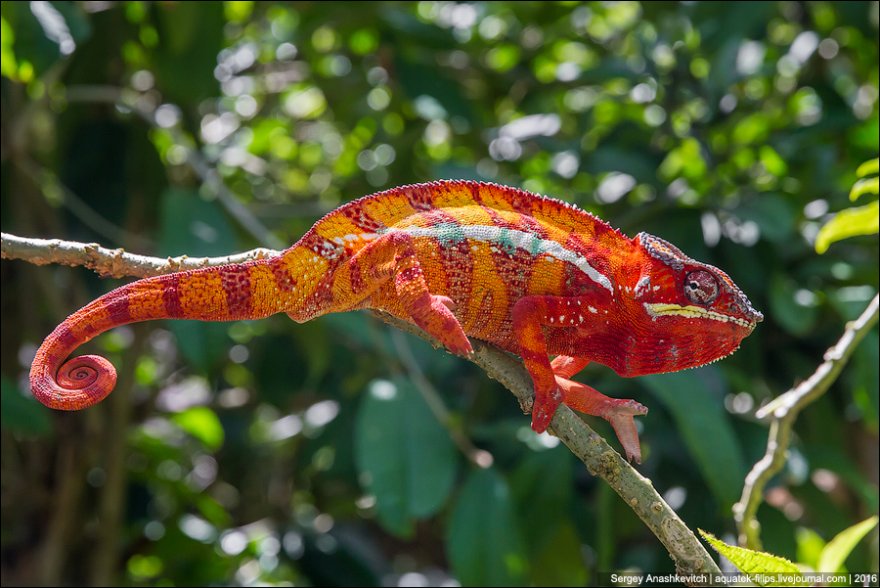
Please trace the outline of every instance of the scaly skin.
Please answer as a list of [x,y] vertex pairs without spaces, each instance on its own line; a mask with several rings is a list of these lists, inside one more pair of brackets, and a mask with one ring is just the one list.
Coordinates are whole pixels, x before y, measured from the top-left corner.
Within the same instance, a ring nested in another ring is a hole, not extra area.
[[76,410],[98,403],[115,387],[115,369],[101,356],[83,356],[61,364],[75,348],[108,329],[132,322],[168,318],[222,321],[262,318],[282,311],[300,323],[328,313],[374,307],[414,323],[459,355],[472,353],[468,335],[520,355],[533,379],[536,397],[532,415],[532,429],[544,432],[561,401],[576,410],[606,418],[613,425],[629,459],[640,460],[640,446],[632,417],[648,410],[633,400],[612,399],[570,378],[592,361],[607,365],[624,377],[676,371],[710,363],[733,352],[762,318],[728,276],[716,268],[692,260],[668,242],[644,233],[630,239],[599,219],[564,202],[497,185],[464,181],[442,181],[396,188],[351,202],[322,218],[293,246],[275,258],[143,279],[110,292],[70,316],[45,341],[36,354],[30,373],[32,389],[40,402],[57,409]]

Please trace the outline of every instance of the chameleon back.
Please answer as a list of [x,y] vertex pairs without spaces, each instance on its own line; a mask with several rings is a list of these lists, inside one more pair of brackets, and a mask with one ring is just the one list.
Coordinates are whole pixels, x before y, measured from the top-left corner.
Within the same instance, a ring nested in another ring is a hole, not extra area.
[[323,218],[285,255],[305,259],[305,251],[313,252],[312,263],[320,265],[319,282],[314,287],[313,294],[289,314],[301,323],[322,314],[367,307],[380,309],[405,319],[410,318],[401,305],[393,281],[388,280],[368,296],[351,296],[352,292],[363,292],[376,278],[376,260],[350,262],[364,247],[396,231],[410,237],[431,293],[449,297],[454,303],[453,311],[467,334],[516,352],[511,319],[512,304],[523,296],[568,292],[611,287],[606,277],[613,259],[604,252],[623,251],[629,239],[603,221],[564,202],[499,185],[467,181],[443,181],[397,188],[351,202]]

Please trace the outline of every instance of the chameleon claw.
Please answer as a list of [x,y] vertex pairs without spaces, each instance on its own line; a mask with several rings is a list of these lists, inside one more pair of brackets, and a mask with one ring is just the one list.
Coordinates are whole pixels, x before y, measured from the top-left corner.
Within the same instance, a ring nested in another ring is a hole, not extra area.
[[449,297],[445,296],[438,295],[434,295],[434,299],[442,304],[451,310],[455,310],[456,306],[455,302]]
[[609,407],[601,416],[611,424],[625,452],[628,461],[641,464],[641,451],[638,433],[633,417],[647,414],[648,410],[645,406],[631,399],[619,400],[615,399],[609,402]]
[[549,426],[558,407],[562,403],[563,397],[563,393],[559,388],[555,388],[550,394],[546,394],[536,393],[532,409],[532,417],[531,428],[537,433],[542,433],[546,431]]
[[473,354],[473,348],[467,336],[458,320],[452,312],[451,307],[455,306],[454,302],[449,297],[437,295],[429,295],[423,310],[413,316],[417,325],[440,341],[449,351],[455,354],[467,357]]

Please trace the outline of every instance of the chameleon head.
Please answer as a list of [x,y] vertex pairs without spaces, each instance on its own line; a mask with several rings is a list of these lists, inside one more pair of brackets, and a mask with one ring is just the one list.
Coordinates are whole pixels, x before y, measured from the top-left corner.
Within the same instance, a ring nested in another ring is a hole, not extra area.
[[755,310],[746,296],[724,272],[710,265],[693,260],[670,243],[647,233],[641,233],[635,238],[639,252],[637,280],[625,297],[630,317],[638,316],[644,343],[655,351],[655,361],[664,365],[665,369],[657,371],[673,371],[710,363],[728,355],[737,349],[742,339],[749,335],[764,316]]

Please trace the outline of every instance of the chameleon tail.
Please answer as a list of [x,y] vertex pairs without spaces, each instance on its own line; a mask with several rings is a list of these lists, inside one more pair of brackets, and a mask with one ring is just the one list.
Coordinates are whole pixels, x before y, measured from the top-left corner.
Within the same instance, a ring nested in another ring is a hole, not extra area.
[[63,362],[76,348],[102,333],[115,327],[136,322],[160,319],[192,319],[206,321],[225,321],[266,317],[281,310],[275,277],[276,258],[240,264],[201,269],[143,279],[116,289],[95,300],[68,317],[45,340],[36,353],[30,372],[31,388],[37,399],[48,407],[61,410],[77,410],[89,407],[103,400],[116,386],[116,371],[107,359],[94,355],[85,355]]

